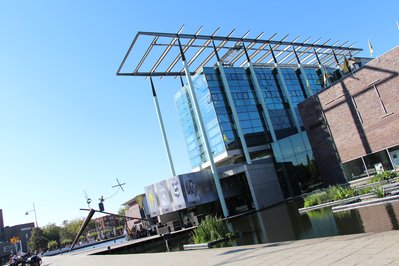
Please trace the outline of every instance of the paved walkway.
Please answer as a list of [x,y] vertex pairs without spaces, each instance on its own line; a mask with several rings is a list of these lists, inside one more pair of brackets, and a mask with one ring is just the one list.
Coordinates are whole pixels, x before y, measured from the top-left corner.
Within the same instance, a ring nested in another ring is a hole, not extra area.
[[67,254],[51,257],[44,257],[42,266],[112,265],[138,265],[142,266],[149,265],[153,266],[168,265],[202,266],[207,265],[309,265],[399,265],[399,231],[389,231],[387,232],[349,235],[294,241],[224,248],[218,248],[203,250],[162,253],[153,253],[122,255],[90,255],[86,252],[75,254]]

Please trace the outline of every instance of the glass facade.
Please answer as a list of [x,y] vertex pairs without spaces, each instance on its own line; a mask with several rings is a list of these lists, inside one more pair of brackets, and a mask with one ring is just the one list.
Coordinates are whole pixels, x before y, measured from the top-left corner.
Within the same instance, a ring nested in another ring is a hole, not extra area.
[[[273,142],[270,131],[255,92],[254,83],[248,69],[240,67],[225,67],[224,70],[238,117],[247,146],[251,153],[252,159],[259,157],[259,153],[251,152],[251,148],[269,144],[263,154],[265,156],[273,153],[277,168],[275,172],[290,176],[287,180],[296,180],[292,183],[306,183],[305,179],[316,173],[311,148],[306,133],[302,130],[299,135],[292,116],[295,115],[302,129],[302,122],[296,105],[305,99],[308,88],[315,94],[323,88],[320,74],[316,68],[304,68],[307,82],[301,75],[299,70],[295,68],[280,68],[288,91],[288,95],[284,94],[275,68],[258,67],[254,68],[264,102],[268,110],[277,140]],[[194,87],[214,158],[225,152],[242,149],[241,144],[226,96],[218,68],[207,67],[203,69],[202,73],[193,77]],[[175,96],[175,102],[182,127],[192,167],[195,168],[207,161],[202,142],[187,89],[183,87]],[[287,96],[289,97],[295,113],[291,112]]]

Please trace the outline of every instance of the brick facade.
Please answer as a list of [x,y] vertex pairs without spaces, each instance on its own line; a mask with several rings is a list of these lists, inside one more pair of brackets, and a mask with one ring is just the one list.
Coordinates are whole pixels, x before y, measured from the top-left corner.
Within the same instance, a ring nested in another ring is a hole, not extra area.
[[[329,180],[328,167],[334,171],[338,170],[339,161],[346,162],[399,144],[399,138],[397,134],[399,129],[399,46],[373,60],[350,75],[342,79],[323,91],[301,103],[299,107],[305,128],[309,136],[313,151],[323,179],[323,172]],[[334,157],[335,149],[337,153],[338,162],[330,159]],[[327,131],[323,131],[322,127],[327,127]],[[329,166],[330,162],[334,166]]]

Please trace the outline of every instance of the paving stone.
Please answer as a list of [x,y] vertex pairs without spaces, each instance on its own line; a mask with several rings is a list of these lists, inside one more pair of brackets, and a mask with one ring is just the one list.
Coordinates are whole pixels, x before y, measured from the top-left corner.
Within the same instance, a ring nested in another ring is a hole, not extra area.
[[98,265],[155,265],[159,266],[168,265],[179,266],[177,265],[192,266],[223,265],[334,265],[399,265],[399,231],[391,231],[382,233],[362,234],[285,242],[270,244],[262,244],[246,246],[201,250],[164,253],[150,253],[119,255],[89,255],[92,251],[60,255],[43,258],[43,266]]

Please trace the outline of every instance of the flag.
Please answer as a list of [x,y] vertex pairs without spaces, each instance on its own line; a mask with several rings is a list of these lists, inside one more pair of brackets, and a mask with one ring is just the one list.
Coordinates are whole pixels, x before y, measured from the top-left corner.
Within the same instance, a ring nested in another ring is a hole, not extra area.
[[223,139],[225,142],[229,142],[230,141],[228,137],[224,134],[223,135]]
[[323,78],[324,86],[326,87],[328,83],[328,76],[327,71],[324,71]]
[[342,70],[344,73],[348,73],[349,71],[349,63],[347,59],[346,60],[346,56],[344,56],[344,62],[343,60]]
[[373,47],[370,41],[371,40],[368,40],[368,43],[370,55],[371,57],[373,53],[374,52]]
[[307,79],[304,81],[306,81],[306,85],[309,92],[311,93],[311,88],[309,83]]

